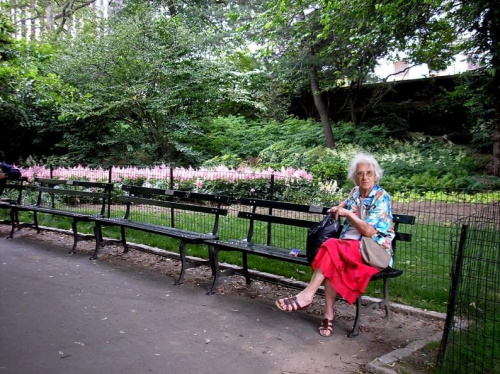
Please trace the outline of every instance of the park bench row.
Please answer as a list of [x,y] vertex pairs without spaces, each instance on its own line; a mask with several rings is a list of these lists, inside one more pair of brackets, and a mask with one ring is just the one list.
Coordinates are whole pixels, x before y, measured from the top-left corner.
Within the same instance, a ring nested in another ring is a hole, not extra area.
[[[23,203],[22,194],[26,187],[26,179],[7,182],[6,190],[12,197],[0,203],[0,209],[9,209],[11,229],[10,238],[14,237],[15,231],[29,226],[40,232],[38,214],[51,214],[71,219],[73,243],[70,253],[75,253],[78,241],[95,238],[96,246],[90,259],[96,259],[101,248],[110,244],[121,244],[126,252],[130,249],[126,234],[127,229],[141,231],[178,240],[181,270],[175,284],[181,284],[187,268],[203,265],[211,266],[213,281],[207,294],[215,293],[220,278],[230,275],[242,274],[249,285],[252,280],[247,257],[277,260],[305,266],[310,265],[305,255],[292,254],[292,249],[305,250],[308,229],[323,218],[329,207],[318,206],[248,198],[232,199],[227,196],[191,192],[176,190],[123,185],[119,204],[113,205],[116,217],[112,217],[109,208],[114,191],[112,183],[107,183],[37,178],[32,189],[38,195],[34,204]],[[389,298],[389,279],[400,276],[403,271],[390,267],[374,275],[371,280],[384,280],[384,295],[382,300],[371,307],[385,307],[386,316],[390,317]],[[222,238],[219,232],[220,219],[229,215],[228,205],[238,206],[239,234],[233,235],[237,228],[227,230],[236,238],[230,238],[228,233],[223,233],[228,238]],[[396,237],[392,244],[395,254],[397,241],[409,242],[412,236],[399,230],[401,224],[413,224],[416,217],[394,214]],[[221,252],[241,252],[242,266],[221,271],[218,257]],[[206,245],[208,260],[187,261],[186,244]],[[356,300],[356,316],[350,336],[358,335],[361,304],[361,297]],[[81,235],[78,230],[78,224],[83,222],[93,223],[94,235]],[[102,233],[112,227],[119,228],[119,239],[107,239]],[[33,212],[33,222],[21,222],[19,212]],[[151,207],[145,212],[145,206]]]

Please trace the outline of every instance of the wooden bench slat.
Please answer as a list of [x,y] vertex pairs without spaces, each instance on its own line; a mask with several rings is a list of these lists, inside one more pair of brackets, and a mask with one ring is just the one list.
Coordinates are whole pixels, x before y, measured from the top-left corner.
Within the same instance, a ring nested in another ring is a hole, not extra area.
[[55,194],[60,195],[73,196],[88,197],[100,199],[108,197],[108,192],[101,193],[103,192],[81,191],[82,190],[59,189],[48,187],[35,187],[33,191]]
[[129,202],[137,204],[142,204],[176,209],[189,210],[195,212],[216,214],[223,215],[227,215],[228,212],[227,209],[199,205],[180,203],[175,201],[159,200],[149,198],[145,198],[132,196],[121,196],[120,200],[124,202]]
[[174,196],[182,198],[191,199],[202,200],[208,202],[215,202],[225,204],[229,204],[233,201],[229,196],[221,195],[217,195],[202,193],[192,192],[186,191],[174,190]]
[[299,219],[277,216],[260,214],[241,211],[238,213],[238,217],[241,218],[259,221],[264,222],[280,224],[291,226],[303,227],[304,228],[309,228],[317,222]]
[[[220,207],[223,203],[227,204],[231,200],[226,196],[211,195],[184,191],[125,185],[122,186],[123,193],[120,200],[126,204],[126,212],[122,218],[103,218],[95,219],[95,228],[96,246],[91,259],[97,258],[100,247],[110,244],[121,243],[124,248],[124,252],[128,252],[128,246],[126,238],[126,229],[138,230],[154,234],[161,235],[180,240],[179,251],[181,262],[181,272],[175,284],[182,283],[187,265],[185,249],[185,244],[206,244],[206,240],[213,240],[218,238],[217,234],[220,217],[228,215],[228,210]],[[175,227],[175,219],[178,211],[190,213],[199,213],[213,216],[213,226],[211,233],[205,233],[195,230],[186,230]],[[134,219],[140,205],[146,205],[169,209],[170,224],[162,224],[142,222]],[[119,226],[121,234],[120,240],[103,240],[102,231],[103,226]],[[198,261],[195,265],[201,265],[210,261]]]
[[393,221],[396,225],[396,223],[407,224],[413,225],[415,222],[415,216],[407,215],[393,214]]
[[[84,235],[79,235],[77,227],[78,223],[84,221],[89,221],[96,217],[102,217],[105,212],[106,205],[109,201],[113,187],[113,183],[94,182],[58,179],[39,178],[35,178],[33,189],[38,195],[37,200],[35,204],[18,204],[12,208],[11,213],[12,226],[10,236],[12,239],[16,228],[19,229],[23,227],[32,227],[36,229],[38,233],[41,232],[38,221],[38,213],[56,215],[72,219],[73,242],[73,246],[69,253],[75,252],[77,243],[82,240],[89,240],[92,236]],[[55,196],[61,197],[64,201],[64,197],[71,197],[90,198],[98,201],[98,204],[90,205],[96,207],[94,211],[90,212],[85,212],[59,206],[55,206]],[[33,222],[19,222],[19,212],[33,212]],[[73,189],[67,188],[70,186],[74,187]],[[86,189],[93,189],[91,192]],[[44,198],[48,195],[48,199]]]
[[206,240],[212,240],[217,238],[217,236],[210,233],[200,233],[182,229],[175,228],[154,224],[150,224],[133,221],[120,218],[109,219],[107,218],[95,218],[94,220],[99,222],[104,225],[116,225],[152,233],[162,234],[173,238],[182,239],[191,243],[200,243]]
[[403,233],[398,231],[398,232],[395,233],[395,240],[400,241],[407,242],[411,242],[412,234],[407,233]]
[[317,213],[326,214],[329,207],[318,206],[314,205],[307,205],[295,203],[277,201],[257,199],[251,198],[241,198],[238,202],[244,205],[248,205],[258,207],[266,208],[279,209],[298,212],[309,213]]

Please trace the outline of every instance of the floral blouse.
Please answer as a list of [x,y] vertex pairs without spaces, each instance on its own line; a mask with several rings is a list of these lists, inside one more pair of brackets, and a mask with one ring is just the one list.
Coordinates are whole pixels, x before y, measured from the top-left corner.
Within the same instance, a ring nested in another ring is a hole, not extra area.
[[[364,220],[372,226],[378,232],[371,237],[378,243],[384,247],[388,253],[392,254],[391,244],[395,234],[392,223],[392,213],[390,195],[379,185],[375,184],[368,197],[364,199],[365,216]],[[354,187],[345,202],[346,208],[360,216],[360,211],[362,200],[360,196],[359,187]],[[342,238],[349,230],[351,226],[350,222],[346,218],[340,238]]]

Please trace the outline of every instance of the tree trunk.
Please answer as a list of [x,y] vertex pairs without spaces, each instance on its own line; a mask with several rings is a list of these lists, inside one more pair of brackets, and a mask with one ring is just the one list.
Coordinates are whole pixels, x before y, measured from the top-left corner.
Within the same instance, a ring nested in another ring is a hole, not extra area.
[[[500,54],[500,27],[497,22],[491,24],[490,32],[492,43],[492,59],[491,64],[494,70],[491,90],[491,94],[493,98],[495,113],[493,131],[493,175],[500,176]],[[497,7],[490,10],[493,20],[497,20],[500,15],[500,9]]]
[[316,66],[311,65],[309,69],[309,73],[313,98],[315,106],[318,111],[325,135],[326,143],[327,147],[333,149],[335,148],[335,140],[333,136],[331,125],[329,119],[328,113],[320,91],[317,70]]
[[350,84],[349,92],[350,104],[350,108],[351,122],[355,125],[359,125],[360,121],[360,119],[358,116],[358,105],[357,107],[358,100],[358,96],[361,90],[361,82],[359,78],[358,79],[357,79]]
[[53,30],[55,26],[54,5],[53,1],[49,0],[46,7],[45,14],[45,26],[47,30],[49,32]]
[[496,69],[493,81],[494,87],[493,89],[495,110],[495,115],[493,131],[493,175],[500,177],[500,96],[500,90],[498,84],[500,84],[500,67]]

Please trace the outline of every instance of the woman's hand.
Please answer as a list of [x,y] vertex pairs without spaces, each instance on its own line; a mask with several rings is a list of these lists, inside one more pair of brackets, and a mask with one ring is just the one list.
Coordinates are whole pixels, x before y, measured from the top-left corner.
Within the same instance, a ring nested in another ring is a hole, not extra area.
[[340,205],[338,206],[332,207],[332,208],[328,210],[328,212],[332,212],[334,217],[336,220],[340,218],[338,217],[345,217],[349,218],[349,216],[353,213],[344,207]]
[[341,205],[335,206],[328,210],[328,212],[332,212],[336,220],[340,217],[346,217],[353,226],[364,236],[370,236],[375,235],[377,231],[369,224],[365,221],[360,218],[353,212],[345,208],[346,205],[343,202]]

